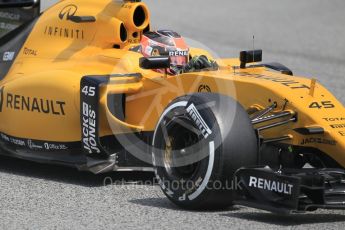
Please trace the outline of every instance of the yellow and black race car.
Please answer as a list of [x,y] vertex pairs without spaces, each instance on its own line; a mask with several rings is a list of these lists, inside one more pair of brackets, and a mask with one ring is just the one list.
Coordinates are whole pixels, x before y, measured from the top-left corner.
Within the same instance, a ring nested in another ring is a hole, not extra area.
[[[345,197],[344,174],[345,158],[345,111],[343,106],[331,93],[315,80],[293,76],[292,71],[278,63],[262,63],[262,50],[242,51],[239,58],[216,60],[217,64],[211,68],[194,68],[174,74],[167,73],[172,57],[162,55],[153,57],[143,55],[136,50],[143,34],[150,32],[150,15],[147,6],[142,1],[82,0],[62,0],[41,14],[37,7],[38,1],[14,1],[0,2],[1,37],[0,42],[0,153],[11,156],[40,162],[67,165],[95,173],[130,170],[154,170],[160,186],[169,199],[179,206],[188,209],[217,208],[240,204],[283,213],[294,211],[310,211],[319,208],[344,208]],[[201,56],[214,59],[205,49],[190,48],[189,53],[191,59]],[[16,7],[15,12],[7,7]]]

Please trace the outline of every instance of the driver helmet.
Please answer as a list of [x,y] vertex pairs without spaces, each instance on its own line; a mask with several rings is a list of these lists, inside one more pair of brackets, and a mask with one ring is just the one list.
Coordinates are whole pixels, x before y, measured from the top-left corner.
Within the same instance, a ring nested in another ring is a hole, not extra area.
[[[186,43],[183,37],[177,33],[173,31],[169,30],[159,30],[157,31],[151,31],[144,34],[141,40],[140,44],[140,48],[141,52],[145,57],[154,56],[170,56],[171,63],[171,67],[167,70],[169,74],[174,75],[178,73],[180,69],[188,63],[189,57],[189,48]],[[161,73],[165,71],[159,70],[154,70]]]

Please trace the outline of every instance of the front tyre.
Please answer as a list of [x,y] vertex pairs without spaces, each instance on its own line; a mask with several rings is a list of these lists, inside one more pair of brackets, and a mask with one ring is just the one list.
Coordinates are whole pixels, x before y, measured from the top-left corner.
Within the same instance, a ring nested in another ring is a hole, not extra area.
[[231,205],[234,198],[233,193],[234,189],[240,189],[233,177],[236,170],[244,166],[257,165],[257,138],[248,116],[242,106],[230,97],[208,93],[199,93],[177,98],[168,106],[162,114],[156,128],[153,139],[153,162],[158,181],[165,195],[175,204],[186,209],[208,209],[223,208]]

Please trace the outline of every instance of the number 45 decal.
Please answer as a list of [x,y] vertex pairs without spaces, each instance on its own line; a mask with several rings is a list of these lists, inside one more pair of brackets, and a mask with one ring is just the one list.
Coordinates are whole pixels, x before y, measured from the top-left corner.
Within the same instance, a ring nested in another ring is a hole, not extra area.
[[330,101],[322,101],[320,102],[312,102],[309,107],[310,108],[317,109],[321,109],[323,108],[328,109],[335,108],[335,105]]
[[83,93],[87,96],[91,96],[91,97],[95,96],[96,90],[96,88],[94,87],[84,86],[82,90],[82,94]]

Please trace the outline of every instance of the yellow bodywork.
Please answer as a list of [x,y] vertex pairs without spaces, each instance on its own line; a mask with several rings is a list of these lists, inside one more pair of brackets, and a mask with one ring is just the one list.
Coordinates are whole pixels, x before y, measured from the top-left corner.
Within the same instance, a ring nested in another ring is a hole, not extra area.
[[[0,132],[14,137],[59,142],[72,142],[81,140],[80,108],[80,84],[82,77],[91,75],[96,76],[119,74],[124,74],[123,77],[111,78],[109,83],[101,87],[100,111],[100,137],[125,132],[153,131],[162,112],[170,102],[177,97],[191,93],[204,91],[232,96],[246,109],[252,108],[263,109],[275,102],[277,106],[274,111],[289,110],[297,116],[297,121],[260,133],[265,139],[289,135],[291,139],[283,143],[290,145],[316,148],[326,153],[343,166],[345,166],[345,124],[345,111],[342,104],[318,82],[312,85],[312,80],[273,72],[263,67],[241,69],[237,68],[240,64],[237,59],[225,59],[217,60],[221,68],[217,71],[213,71],[181,74],[177,76],[168,76],[149,70],[144,70],[139,67],[139,59],[143,55],[128,50],[139,42],[144,30],[149,28],[150,20],[149,11],[144,3],[127,1],[123,3],[111,0],[63,0],[46,11],[38,20],[7,75],[0,83],[0,87],[7,96],[0,114]],[[126,94],[126,107],[125,120],[121,121],[112,114],[107,105],[107,94]],[[325,134],[309,135],[305,136],[293,130],[296,128],[319,126],[325,130]],[[133,12],[139,5],[144,11],[146,16],[139,26],[133,23]],[[93,16],[96,21],[77,23],[67,19],[70,14],[77,16]],[[193,47],[190,52],[195,55],[208,52]],[[38,109],[22,103],[37,101]],[[126,28],[127,39],[121,38],[121,29]],[[140,73],[142,77],[138,78],[125,75],[131,73]],[[43,112],[41,103],[49,108],[49,112]]]

